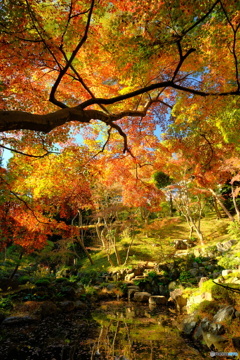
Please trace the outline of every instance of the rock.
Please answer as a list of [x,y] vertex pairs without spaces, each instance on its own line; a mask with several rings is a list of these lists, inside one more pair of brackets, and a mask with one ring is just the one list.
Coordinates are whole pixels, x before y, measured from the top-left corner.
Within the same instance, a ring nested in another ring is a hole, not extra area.
[[70,312],[74,310],[75,308],[75,303],[73,301],[65,300],[67,301],[63,301],[59,303],[59,305],[62,311],[65,312]]
[[240,311],[235,311],[235,316],[236,318],[240,318]]
[[57,306],[51,301],[45,301],[41,303],[41,307],[40,312],[42,318],[45,318],[49,316],[53,316],[59,313],[59,310]]
[[208,347],[209,348],[211,348],[213,346],[216,351],[223,351],[226,345],[227,341],[228,340],[219,335],[215,335],[210,333],[207,333],[203,332],[203,339]]
[[201,324],[200,324],[197,326],[196,327],[192,336],[192,338],[196,341],[201,341],[203,338],[203,332],[201,326]]
[[140,291],[140,289],[138,285],[129,285],[128,288],[128,290],[133,289],[137,291]]
[[176,250],[185,250],[189,248],[190,247],[188,243],[188,240],[184,239],[185,240],[175,240],[174,242],[174,246]]
[[217,243],[216,246],[218,251],[221,252],[225,252],[229,250],[233,245],[237,243],[237,240],[230,240],[225,242],[219,243]]
[[151,295],[150,293],[146,292],[135,292],[134,294],[133,301],[140,302],[148,302]]
[[199,270],[197,268],[193,268],[189,270],[189,274],[190,273],[192,277],[196,277],[198,274]]
[[74,302],[74,305],[75,309],[82,310],[84,310],[88,308],[86,304],[83,302],[79,300],[78,300]]
[[2,325],[23,325],[29,323],[35,322],[39,320],[35,317],[28,315],[24,315],[22,316],[14,316],[8,317],[3,320]]
[[235,310],[232,306],[228,306],[221,309],[215,314],[213,318],[215,322],[220,322],[232,320],[235,316]]
[[178,285],[179,284],[175,281],[171,281],[168,285],[168,290],[170,291],[174,291]]
[[233,271],[232,269],[228,269],[226,270],[222,270],[222,276],[225,276],[234,272]]
[[216,323],[212,322],[206,318],[201,321],[201,325],[202,331],[216,335],[221,335],[225,333],[225,329],[223,325],[221,324]]
[[206,269],[202,266],[200,267],[199,268],[199,274],[203,277],[204,277],[208,274],[207,273]]
[[139,290],[133,289],[132,288],[128,290],[128,300],[131,301],[129,300],[133,299],[135,293],[138,292],[139,292]]
[[197,321],[194,318],[194,316],[187,316],[189,317],[185,318],[182,324],[182,332],[186,335],[190,336],[194,331],[197,325]]
[[200,282],[199,280],[198,286],[201,287],[201,286],[204,282],[209,280],[209,278],[207,277],[201,277]]
[[150,296],[149,299],[149,304],[154,305],[166,305],[167,303],[167,298],[165,296],[157,295],[153,295],[155,296]]
[[138,267],[133,269],[134,274],[135,276],[139,276],[143,275],[143,273],[145,269],[145,267],[143,266],[138,266]]
[[232,337],[232,342],[234,347],[236,351],[240,352],[240,337],[234,337],[233,339]]
[[126,275],[125,277],[125,281],[131,281],[135,276],[135,275],[132,271],[132,273]]
[[212,301],[213,299],[212,294],[209,292],[204,292],[198,295],[196,295],[190,296],[187,300],[187,307],[188,309],[191,305],[195,304],[199,304],[205,300]]
[[187,303],[187,299],[183,297],[183,293],[181,289],[175,289],[174,291],[170,292],[170,296],[171,298],[174,302],[179,312],[182,313],[183,307],[185,307]]

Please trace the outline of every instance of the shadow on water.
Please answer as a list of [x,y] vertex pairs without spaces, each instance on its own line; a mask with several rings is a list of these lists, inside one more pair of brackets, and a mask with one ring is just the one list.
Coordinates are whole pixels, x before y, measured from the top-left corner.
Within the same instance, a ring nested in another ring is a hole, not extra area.
[[88,317],[81,312],[61,314],[55,318],[47,318],[38,323],[15,327],[10,326],[0,327],[0,344],[1,360],[156,360],[160,359],[169,360],[196,360],[206,358],[182,338],[176,326],[176,316],[167,309],[155,308],[151,309],[146,305],[138,305],[131,303],[113,301],[103,303]]

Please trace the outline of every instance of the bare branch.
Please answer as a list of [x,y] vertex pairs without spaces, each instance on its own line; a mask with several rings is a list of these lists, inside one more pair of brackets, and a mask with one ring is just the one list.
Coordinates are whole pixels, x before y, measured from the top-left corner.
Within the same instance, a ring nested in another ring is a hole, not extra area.
[[13,152],[26,156],[36,158],[42,158],[52,153],[58,154],[57,152],[47,151],[45,154],[41,155],[34,155],[28,154],[12,148],[7,147],[1,144],[0,143],[0,147]]
[[81,48],[86,41],[87,40],[88,32],[93,11],[95,0],[92,0],[89,12],[84,34],[75,49],[72,53],[69,59],[64,68],[60,70],[59,74],[53,86],[52,87],[50,94],[49,101],[61,108],[66,108],[67,106],[61,102],[56,99],[55,96],[57,89],[63,77],[64,76],[71,65],[74,59]]

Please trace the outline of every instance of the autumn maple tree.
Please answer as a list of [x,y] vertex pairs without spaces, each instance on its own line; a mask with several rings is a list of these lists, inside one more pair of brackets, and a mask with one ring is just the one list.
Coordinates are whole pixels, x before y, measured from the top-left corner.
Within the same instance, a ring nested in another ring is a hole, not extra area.
[[[9,174],[2,171],[0,175],[3,191],[9,193],[11,198],[10,217],[19,223],[19,230],[28,229],[28,237],[22,236],[22,244],[30,249],[34,241],[34,234],[42,234],[41,245],[46,240],[47,234],[51,234],[57,217],[73,219],[81,209],[97,208],[96,183],[108,187],[117,182],[120,187],[123,204],[142,208],[147,211],[157,210],[163,194],[150,180],[154,171],[160,171],[180,181],[178,167],[184,163],[185,177],[194,176],[195,185],[213,192],[217,183],[222,183],[232,173],[222,163],[231,156],[238,157],[238,143],[240,79],[239,81],[239,53],[240,3],[234,0],[173,0],[169,1],[135,0],[120,1],[92,0],[62,0],[58,1],[20,0],[6,0],[0,7],[0,53],[1,63],[0,92],[0,127],[1,137],[0,148],[13,150],[16,154],[9,167]],[[71,238],[72,228],[60,221],[57,226]],[[80,141],[84,147],[76,146]],[[165,133],[160,139],[159,132]]]

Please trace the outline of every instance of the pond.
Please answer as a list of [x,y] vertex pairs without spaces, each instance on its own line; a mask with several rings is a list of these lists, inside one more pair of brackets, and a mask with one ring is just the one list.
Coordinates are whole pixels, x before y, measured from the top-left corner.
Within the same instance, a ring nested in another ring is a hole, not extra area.
[[170,360],[176,359],[185,360],[196,360],[206,358],[189,342],[182,338],[177,326],[176,314],[165,308],[149,308],[149,306],[117,301],[102,303],[88,314],[78,311],[74,313],[60,314],[56,317],[49,317],[37,323],[14,326],[0,326],[0,346],[1,360],[127,360],[155,360],[159,359]]

